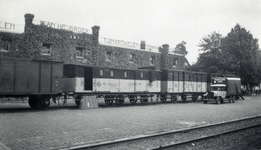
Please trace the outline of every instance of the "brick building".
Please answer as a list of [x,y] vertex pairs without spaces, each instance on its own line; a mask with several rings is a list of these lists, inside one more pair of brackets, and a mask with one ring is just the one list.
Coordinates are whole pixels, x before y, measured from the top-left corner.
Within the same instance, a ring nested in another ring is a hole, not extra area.
[[43,21],[38,24],[34,23],[34,14],[24,14],[25,19],[24,32],[20,34],[7,32],[0,32],[0,57],[8,57],[23,58],[45,60],[50,60],[61,61],[67,64],[74,64],[96,66],[136,69],[142,67],[154,67],[157,69],[163,69],[184,70],[188,66],[188,62],[184,56],[180,54],[176,54],[169,52],[169,44],[164,44],[159,47],[148,46],[142,40],[140,44],[118,40],[114,40],[106,38],[100,39],[99,34],[100,26],[92,26],[92,34],[88,33],[86,29]]

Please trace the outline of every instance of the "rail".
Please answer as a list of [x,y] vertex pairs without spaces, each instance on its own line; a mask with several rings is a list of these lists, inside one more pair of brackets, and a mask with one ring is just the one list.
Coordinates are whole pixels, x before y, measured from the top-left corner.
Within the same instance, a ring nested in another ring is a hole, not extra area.
[[[148,146],[150,150],[163,149],[178,146],[189,143],[191,143],[202,140],[215,137],[222,135],[240,131],[255,127],[257,127],[261,126],[261,115],[240,119],[225,122],[206,125],[196,127],[192,128],[188,128],[184,129],[165,132],[156,133],[148,135],[142,135],[134,137],[128,138],[119,139],[91,144],[86,144],[73,146],[69,147],[61,148],[58,150],[69,150],[92,149],[100,149],[104,148],[109,149],[124,149],[124,148],[133,146],[137,148],[137,147],[141,146],[141,149],[148,149]],[[192,131],[198,134],[204,134],[205,132],[203,131],[212,131],[212,130],[216,132],[218,132],[217,133],[205,135],[198,135],[200,136],[195,138],[189,139],[189,135],[190,137]],[[241,123],[246,123],[247,121],[248,126],[246,127],[242,127],[238,128],[237,126]],[[218,127],[221,127],[223,131],[224,130],[226,129],[226,131],[220,132],[221,131],[216,131]],[[176,137],[180,137],[183,136],[183,138],[179,138],[177,142],[172,140]],[[164,142],[161,141],[163,141],[168,138],[170,138]],[[250,125],[249,124],[253,123],[254,124]],[[230,129],[233,128],[232,130]]]

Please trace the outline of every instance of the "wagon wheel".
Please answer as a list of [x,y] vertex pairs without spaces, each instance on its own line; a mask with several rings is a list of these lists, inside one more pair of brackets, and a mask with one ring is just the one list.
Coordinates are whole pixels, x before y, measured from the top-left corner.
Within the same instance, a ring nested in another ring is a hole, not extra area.
[[38,106],[37,102],[36,97],[32,96],[30,96],[28,102],[30,107],[34,109],[38,108]]
[[120,104],[124,104],[124,99],[123,99],[119,101]]
[[82,97],[80,96],[76,96],[75,99],[75,104],[78,106],[80,106],[80,104]]
[[186,102],[187,96],[183,94],[181,97],[182,101],[182,102]]
[[113,100],[105,100],[105,103],[108,105],[112,105],[113,104]]
[[165,103],[167,99],[167,95],[166,95],[162,97],[160,97],[160,99],[162,103]]
[[119,96],[121,97],[116,97],[115,101],[116,103],[117,104],[121,104],[119,105],[124,104],[124,100],[123,96]]
[[140,101],[143,105],[145,103],[145,99],[144,101],[143,96],[140,97]]
[[144,104],[147,103],[148,103],[148,97],[146,96],[142,96],[142,100]]
[[117,99],[116,98],[115,103],[120,105],[123,104],[124,104],[124,99]]
[[137,100],[137,98],[135,96],[131,95],[128,97],[131,104],[136,104]]
[[137,100],[135,99],[130,99],[130,103],[132,104],[136,104]]
[[194,102],[198,99],[198,95],[197,94],[193,94],[192,97],[192,101]]
[[216,104],[220,104],[221,102],[221,98],[219,97],[217,97],[215,98]]
[[172,95],[171,98],[171,102],[176,103],[177,99],[178,99],[178,95]]
[[38,107],[42,109],[47,109],[50,105],[50,98],[48,97],[41,97],[41,96],[37,98],[38,103]]

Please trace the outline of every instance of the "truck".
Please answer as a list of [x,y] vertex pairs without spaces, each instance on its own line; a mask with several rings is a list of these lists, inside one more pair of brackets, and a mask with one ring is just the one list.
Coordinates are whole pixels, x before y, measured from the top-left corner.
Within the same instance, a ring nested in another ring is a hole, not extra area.
[[224,101],[228,101],[229,103],[233,103],[240,97],[241,93],[241,79],[237,77],[213,77],[212,80],[210,87],[210,91],[209,91],[203,95],[203,103],[205,104],[209,102],[207,101],[213,101],[217,104],[223,103]]

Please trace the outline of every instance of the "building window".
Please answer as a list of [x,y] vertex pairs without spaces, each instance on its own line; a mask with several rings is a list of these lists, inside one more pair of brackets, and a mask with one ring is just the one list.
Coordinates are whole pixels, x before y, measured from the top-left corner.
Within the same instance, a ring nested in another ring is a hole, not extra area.
[[112,70],[111,72],[111,77],[115,76],[114,75],[114,72]]
[[51,55],[51,44],[45,43],[44,43],[41,48],[40,51],[41,49],[41,55]]
[[124,71],[124,77],[127,77],[127,73],[128,72]]
[[186,67],[189,66],[189,65],[186,61],[184,64]]
[[9,50],[10,46],[10,42],[6,40],[1,40],[0,38],[0,51],[5,52],[7,52]]
[[150,59],[150,65],[154,65],[155,61],[155,56],[151,56]]
[[78,58],[83,58],[83,56],[84,48],[80,47],[76,47],[75,57]]
[[141,78],[143,78],[143,72],[141,72]]
[[112,52],[106,52],[106,61],[112,61]]
[[130,54],[129,62],[134,63],[135,55],[134,54]]
[[176,59],[173,61],[173,67],[176,67],[178,62]]
[[85,53],[87,55],[85,56],[90,56],[91,54],[91,50],[89,49],[87,49]]
[[100,76],[103,76],[103,70],[100,70]]

